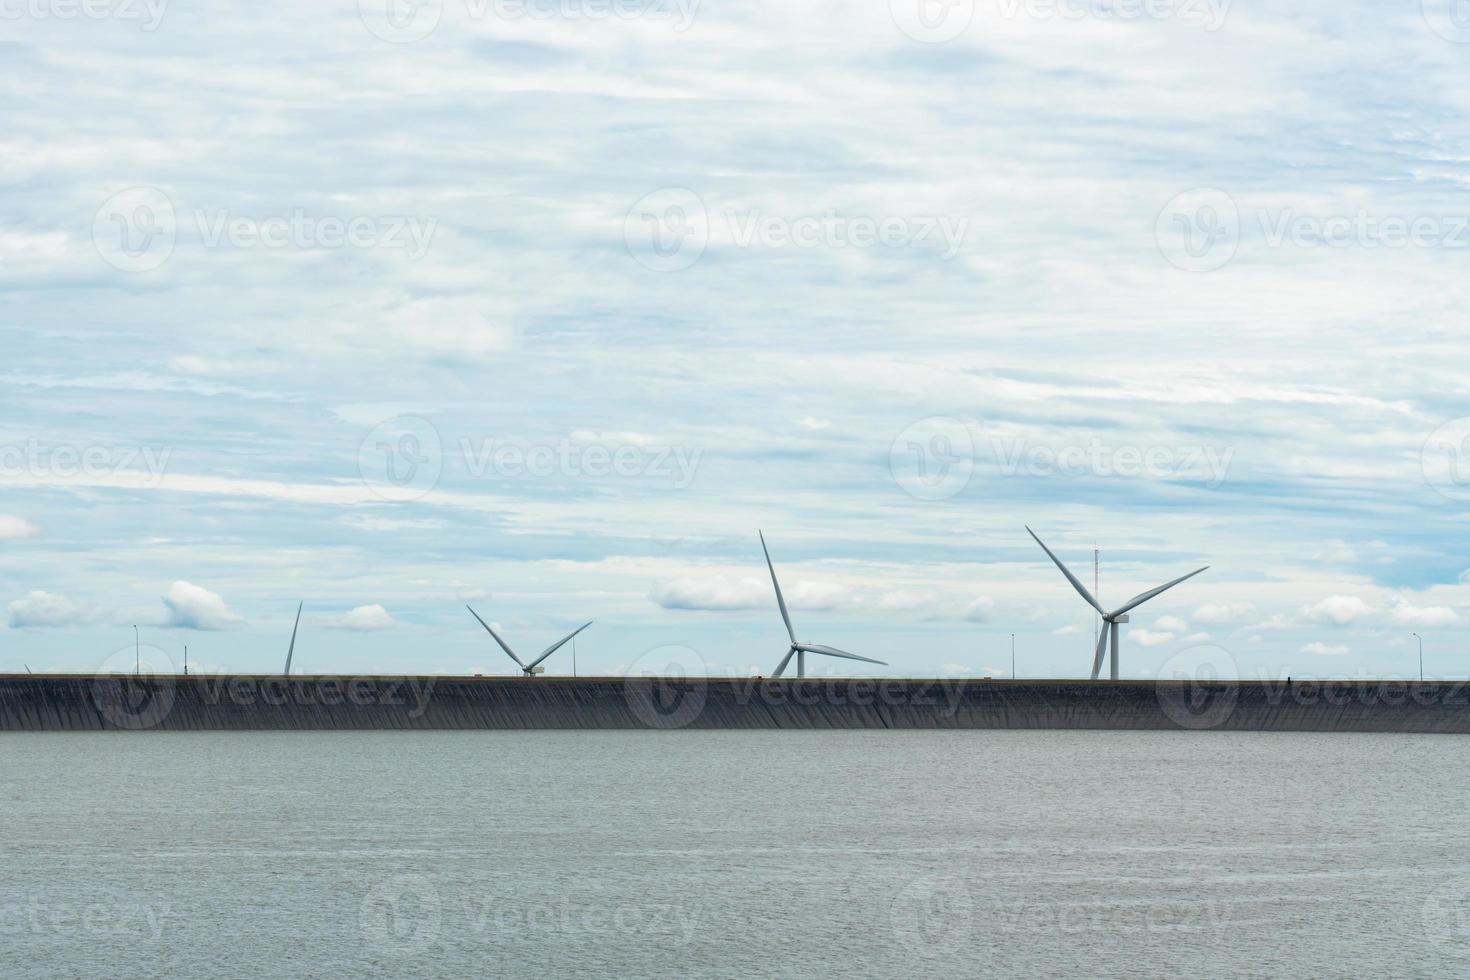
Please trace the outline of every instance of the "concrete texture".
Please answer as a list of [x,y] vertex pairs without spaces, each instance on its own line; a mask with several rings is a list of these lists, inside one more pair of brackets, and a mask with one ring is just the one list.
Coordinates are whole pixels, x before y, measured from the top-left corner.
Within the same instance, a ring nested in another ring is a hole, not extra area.
[[1470,733],[1470,682],[1341,681],[1221,682],[845,679],[480,678],[437,676],[260,676],[0,675],[0,731],[499,729],[833,729],[1093,729]]

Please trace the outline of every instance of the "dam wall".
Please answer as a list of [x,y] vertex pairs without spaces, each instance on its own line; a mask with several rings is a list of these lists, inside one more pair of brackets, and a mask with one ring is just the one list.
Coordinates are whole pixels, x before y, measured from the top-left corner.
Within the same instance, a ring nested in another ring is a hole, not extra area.
[[403,676],[107,675],[0,675],[0,732],[71,731],[681,729],[1067,729],[1470,733],[1470,681],[1128,681],[810,678],[806,679],[595,678]]

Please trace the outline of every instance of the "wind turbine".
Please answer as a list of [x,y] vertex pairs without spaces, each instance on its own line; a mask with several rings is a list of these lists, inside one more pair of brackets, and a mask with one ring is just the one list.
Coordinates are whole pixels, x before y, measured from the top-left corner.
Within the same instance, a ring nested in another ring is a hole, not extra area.
[[1091,678],[1097,680],[1104,656],[1107,651],[1111,633],[1110,679],[1115,680],[1119,679],[1119,624],[1129,622],[1128,612],[1152,598],[1206,570],[1209,565],[1136,596],[1112,612],[1106,611],[1086,588],[1027,525],[1026,530],[1048,555],[1080,595],[1102,616],[1102,627],[1099,634]]
[[800,643],[797,639],[762,533],[758,532],[771,576],[779,608],[790,639],[790,646],[788,652],[774,672],[772,677],[780,677],[794,655],[797,657],[797,678],[805,677],[805,656],[807,652],[886,666],[885,662],[856,655],[828,646]]
[[531,677],[544,672],[545,668],[540,666],[546,659],[578,634],[593,624],[591,620],[552,645],[542,652],[535,660],[528,664],[522,661],[499,634],[468,605],[466,607],[510,658],[518,665],[525,676]]
[[299,602],[299,603],[287,656],[284,671],[284,676],[289,676],[296,639],[304,601]]

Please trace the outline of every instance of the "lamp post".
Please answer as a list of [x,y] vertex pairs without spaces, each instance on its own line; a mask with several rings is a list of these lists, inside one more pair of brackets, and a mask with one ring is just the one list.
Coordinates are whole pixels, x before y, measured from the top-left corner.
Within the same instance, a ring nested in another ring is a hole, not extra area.
[[1412,634],[1418,642],[1419,670],[1419,678],[1422,684],[1424,678],[1423,675],[1423,648],[1422,637],[1416,632]]
[[137,625],[134,625],[135,635],[135,676],[140,676],[140,636]]
[[1015,652],[1015,634],[1011,633],[1011,654],[1012,680],[1016,679]]

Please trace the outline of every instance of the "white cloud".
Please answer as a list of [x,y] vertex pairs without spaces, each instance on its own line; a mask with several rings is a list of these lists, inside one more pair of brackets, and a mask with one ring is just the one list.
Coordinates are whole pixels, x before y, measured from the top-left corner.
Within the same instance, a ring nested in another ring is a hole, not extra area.
[[650,598],[662,608],[677,610],[707,610],[716,611],[752,609],[774,604],[774,594],[769,584],[754,578],[681,578],[657,584],[651,591]]
[[1143,646],[1148,647],[1162,645],[1170,642],[1175,638],[1175,634],[1171,632],[1157,632],[1142,628],[1130,630],[1127,635],[1129,641],[1138,643]]
[[243,622],[243,618],[228,608],[224,600],[217,594],[207,589],[185,581],[175,581],[162,599],[168,613],[166,625],[171,627],[198,630],[220,630]]
[[1172,616],[1164,616],[1155,621],[1154,627],[1156,630],[1174,633],[1185,633],[1188,629],[1188,624],[1182,619]]
[[1300,648],[1300,652],[1308,654],[1324,656],[1339,656],[1346,655],[1349,651],[1345,645],[1330,645],[1315,641],[1305,644]]
[[961,664],[951,662],[943,664],[940,670],[941,673],[947,676],[957,676],[972,673],[972,668]]
[[1197,623],[1205,625],[1235,625],[1254,611],[1254,606],[1248,602],[1234,602],[1230,603],[1206,604],[1195,609],[1190,618]]
[[13,628],[53,628],[83,625],[94,617],[83,607],[62,596],[42,591],[31,591],[25,598],[9,603],[9,625]]
[[1311,621],[1339,626],[1349,625],[1372,612],[1371,607],[1363,600],[1357,596],[1333,595],[1314,604],[1304,607],[1302,611]]
[[1184,637],[1184,642],[1189,643],[1202,643],[1208,641],[1212,636],[1207,632],[1195,632]]
[[961,617],[966,622],[988,622],[993,613],[995,604],[990,597],[980,597],[970,602]]
[[1082,632],[1081,627],[1075,624],[1069,624],[1053,630],[1051,634],[1059,636],[1065,636],[1076,635]]
[[934,604],[934,597],[927,593],[910,590],[899,590],[883,594],[879,599],[876,607],[882,611],[891,612],[914,612],[931,608]]
[[[806,580],[797,583],[789,588],[783,585],[783,591],[790,607],[811,610],[829,610],[837,608],[852,601],[852,591],[846,586],[835,583]],[[767,601],[774,604],[774,591]]]
[[1351,563],[1357,561],[1357,553],[1353,547],[1341,539],[1332,539],[1323,543],[1322,547],[1317,551],[1316,556],[1319,560],[1340,564]]
[[356,607],[330,622],[331,627],[358,631],[374,631],[394,628],[397,624],[389,612],[380,603]]
[[1401,602],[1391,611],[1391,618],[1397,624],[1430,629],[1451,626],[1460,619],[1454,609],[1448,606],[1415,606],[1406,602]]
[[24,519],[14,515],[0,514],[0,540],[15,540],[33,537],[39,534],[39,530],[35,525]]
[[342,523],[368,531],[390,533],[402,530],[437,530],[443,528],[446,522],[440,519],[428,518],[394,518],[368,514],[351,514],[342,518]]

